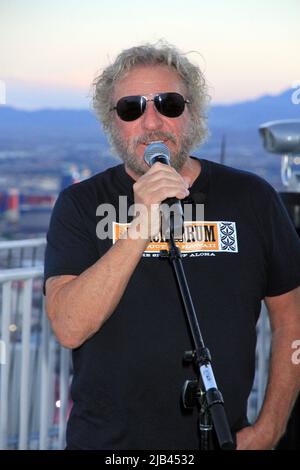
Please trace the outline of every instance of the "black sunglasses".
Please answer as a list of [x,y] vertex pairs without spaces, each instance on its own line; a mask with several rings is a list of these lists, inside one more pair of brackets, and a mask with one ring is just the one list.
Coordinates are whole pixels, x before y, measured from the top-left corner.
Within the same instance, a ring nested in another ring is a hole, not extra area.
[[148,98],[145,96],[130,96],[122,97],[111,110],[116,110],[119,117],[124,121],[134,121],[142,116],[146,109],[146,105],[148,101],[153,101],[156,108],[159,113],[170,118],[174,118],[178,117],[183,113],[186,103],[188,104],[190,100],[186,100],[181,94],[174,92],[156,94],[153,98]]

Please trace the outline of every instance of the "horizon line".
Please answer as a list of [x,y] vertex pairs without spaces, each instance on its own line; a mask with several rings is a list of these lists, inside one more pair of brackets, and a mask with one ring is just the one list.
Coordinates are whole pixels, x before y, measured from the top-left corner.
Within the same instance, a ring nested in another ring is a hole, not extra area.
[[[34,112],[41,111],[89,111],[93,111],[92,107],[86,106],[71,105],[51,106],[47,105],[33,106],[19,106],[14,104],[4,103],[0,103],[0,110],[4,108],[9,108],[18,111]],[[209,108],[214,107],[225,107],[237,105],[254,102],[258,101],[265,98],[275,98],[285,94],[289,91],[292,93],[293,88],[288,88],[278,93],[269,93],[261,94],[253,98],[249,98],[241,99],[236,100],[227,102],[228,101],[215,101],[212,99],[210,103]]]

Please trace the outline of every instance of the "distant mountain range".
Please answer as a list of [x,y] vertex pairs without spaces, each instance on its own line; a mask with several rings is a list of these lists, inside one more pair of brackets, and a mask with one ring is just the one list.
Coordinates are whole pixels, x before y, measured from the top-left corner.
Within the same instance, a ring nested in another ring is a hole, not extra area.
[[[103,136],[99,124],[92,112],[88,110],[45,109],[34,111],[26,111],[0,105],[0,138],[2,142],[13,139],[17,141],[26,139],[63,140],[69,139],[76,142],[82,141],[95,142],[102,142]],[[293,104],[291,99],[293,90],[288,90],[281,94],[274,96],[267,95],[257,99],[228,105],[220,105],[212,106],[209,113],[209,126],[213,135],[239,130],[243,135],[245,131],[256,133],[258,126],[262,123],[269,120],[300,118],[300,105]]]
[[292,102],[292,94],[294,90],[288,90],[278,95],[266,95],[254,100],[245,101],[235,104],[216,106],[212,107],[209,115],[210,123],[213,127],[246,129],[244,128],[256,128],[262,123],[268,121],[280,119],[300,119],[300,104],[297,105]]
[[0,106],[0,139],[8,140],[15,139],[18,141],[26,139],[35,140],[54,141],[65,140],[71,140],[72,142],[99,141],[101,133],[100,126],[94,115],[88,110],[67,110],[56,109],[58,110],[47,109],[32,111],[28,111],[16,109],[10,107]]
[[[58,109],[47,109],[28,111],[0,106],[0,152],[4,155],[15,155],[19,151],[36,158],[32,164],[32,168],[47,170],[59,169],[64,162],[72,162],[81,165],[89,165],[92,171],[100,171],[103,165],[106,167],[118,163],[111,153],[107,140],[94,114],[90,110]],[[280,158],[267,153],[264,149],[258,131],[259,126],[264,122],[281,119],[300,119],[300,105],[292,104],[292,95],[294,90],[288,90],[283,93],[275,96],[263,96],[257,99],[228,105],[218,105],[212,106],[209,112],[209,123],[210,135],[207,141],[200,149],[196,149],[193,154],[216,161],[221,161],[231,166],[254,172],[264,177],[276,187],[280,189]],[[226,140],[226,151],[221,154],[221,146]],[[2,171],[9,171],[9,167]]]

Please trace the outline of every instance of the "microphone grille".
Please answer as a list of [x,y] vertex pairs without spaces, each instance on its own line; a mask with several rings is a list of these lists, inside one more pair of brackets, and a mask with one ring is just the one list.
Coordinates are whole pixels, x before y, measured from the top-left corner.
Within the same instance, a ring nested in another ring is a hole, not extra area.
[[169,161],[170,157],[170,152],[168,148],[163,142],[159,141],[157,141],[150,143],[146,148],[144,154],[144,159],[146,163],[150,166],[151,166],[154,158],[163,156],[167,158]]

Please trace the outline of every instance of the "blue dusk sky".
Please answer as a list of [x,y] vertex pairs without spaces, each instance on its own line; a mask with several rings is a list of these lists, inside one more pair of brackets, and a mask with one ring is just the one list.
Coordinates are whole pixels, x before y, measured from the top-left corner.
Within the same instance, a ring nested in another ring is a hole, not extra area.
[[175,45],[184,52],[192,51],[188,57],[202,68],[207,78],[214,103],[227,103],[256,98],[264,94],[275,94],[292,87],[295,82],[300,82],[300,63],[299,56],[300,34],[299,22],[300,16],[300,0],[212,0],[208,1],[198,0],[153,0],[149,2],[129,0],[0,0],[0,80],[6,84],[6,101],[8,105],[30,109],[45,107],[89,107],[90,84],[101,69],[111,62],[120,50],[145,42],[155,42],[162,38]]

